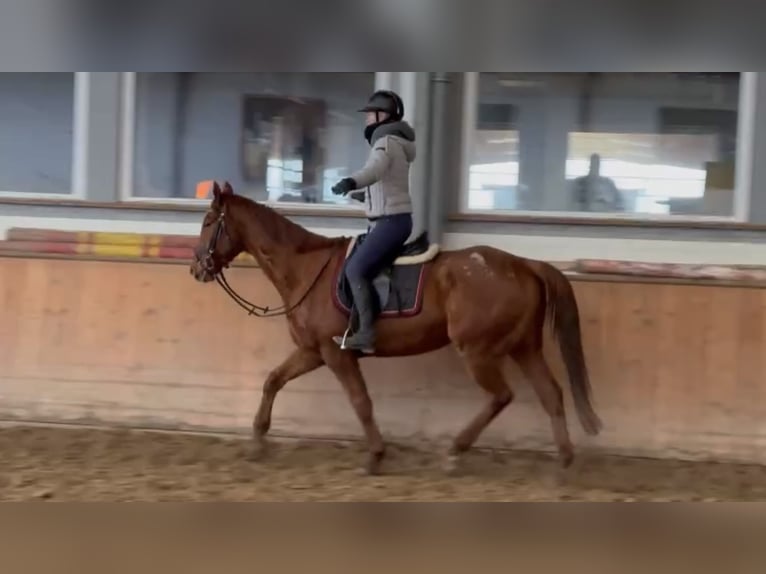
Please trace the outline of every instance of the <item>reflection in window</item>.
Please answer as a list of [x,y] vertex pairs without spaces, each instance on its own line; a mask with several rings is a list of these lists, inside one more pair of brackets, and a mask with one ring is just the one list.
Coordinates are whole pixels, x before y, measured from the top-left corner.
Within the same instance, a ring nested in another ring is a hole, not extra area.
[[0,192],[23,192],[41,194],[70,194],[72,190],[72,175],[75,73],[4,72],[0,74],[0,164]]
[[317,203],[322,200],[322,150],[318,144],[320,131],[324,126],[326,112],[323,100],[303,99],[273,96],[246,95],[244,99],[244,139],[243,143],[244,175],[247,183],[266,190],[269,201]]
[[469,189],[464,207],[470,210],[498,210],[596,212],[659,215],[733,215],[739,92],[739,73],[686,74],[682,73],[513,73],[479,73],[478,117],[469,158]]
[[[717,151],[716,137],[709,135],[666,135],[570,133],[569,138],[569,155],[566,166],[566,179],[577,183],[579,178],[586,179],[591,170],[591,158],[595,155],[600,158],[600,175],[611,180],[619,191],[623,204],[623,208],[610,210],[652,214],[670,214],[672,207],[677,213],[685,206],[698,205],[705,200],[707,183],[706,166],[713,164]],[[728,203],[727,211],[731,211],[731,203],[733,199],[733,172],[725,199]],[[582,211],[600,211],[600,209],[584,207]]]
[[357,110],[374,89],[375,73],[300,73],[139,73],[137,77],[135,166],[133,193],[139,197],[170,198],[192,198],[197,181],[209,179],[229,180],[237,192],[262,201],[306,203],[332,203],[347,204],[349,200],[332,195],[330,186],[365,163],[369,148],[363,138],[364,117]]
[[519,134],[515,127],[515,110],[513,106],[489,103],[481,105],[479,109],[478,127],[472,142],[472,158],[469,168],[469,183],[468,208],[476,210],[509,209],[517,209],[518,203],[519,163],[518,156]]

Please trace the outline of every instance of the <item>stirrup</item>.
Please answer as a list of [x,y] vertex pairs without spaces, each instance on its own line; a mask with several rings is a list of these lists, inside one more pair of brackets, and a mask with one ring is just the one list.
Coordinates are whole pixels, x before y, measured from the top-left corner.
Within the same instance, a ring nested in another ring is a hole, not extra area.
[[345,331],[342,337],[340,336],[334,336],[333,341],[339,346],[341,350],[348,350],[346,343],[347,339],[352,335],[350,325]]
[[349,327],[344,333],[342,337],[337,336],[332,338],[339,346],[341,350],[346,350],[358,352],[367,355],[372,355],[376,353],[374,345],[366,348],[352,348],[347,346],[347,342],[348,338],[354,335]]
[[347,340],[351,333],[351,328],[349,325],[345,331],[343,336],[340,341],[339,344],[341,350],[347,350],[346,343]]

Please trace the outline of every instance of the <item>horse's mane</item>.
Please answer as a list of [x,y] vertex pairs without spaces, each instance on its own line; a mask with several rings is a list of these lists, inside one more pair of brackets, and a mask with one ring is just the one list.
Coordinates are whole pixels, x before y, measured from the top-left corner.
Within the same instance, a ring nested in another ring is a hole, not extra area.
[[281,245],[291,245],[299,254],[318,250],[338,247],[349,240],[345,237],[328,237],[311,232],[298,224],[291,221],[269,206],[256,202],[244,196],[238,195],[232,195],[226,199],[242,214],[241,223],[246,226],[258,225],[266,235]]

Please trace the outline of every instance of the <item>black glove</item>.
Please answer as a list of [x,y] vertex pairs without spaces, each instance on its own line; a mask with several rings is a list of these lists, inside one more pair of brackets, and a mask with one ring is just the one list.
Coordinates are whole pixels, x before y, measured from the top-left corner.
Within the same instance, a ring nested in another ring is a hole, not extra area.
[[338,195],[345,195],[357,188],[357,184],[353,178],[344,178],[334,186],[333,186],[332,190],[333,194]]

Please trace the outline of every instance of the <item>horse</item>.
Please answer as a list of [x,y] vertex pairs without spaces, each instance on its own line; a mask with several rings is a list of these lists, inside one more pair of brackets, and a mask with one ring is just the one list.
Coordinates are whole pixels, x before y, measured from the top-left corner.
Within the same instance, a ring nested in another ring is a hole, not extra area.
[[[486,427],[512,402],[514,395],[503,376],[502,363],[510,356],[531,383],[548,416],[561,463],[567,469],[575,458],[568,430],[562,390],[543,356],[543,334],[547,321],[554,333],[565,364],[578,417],[586,434],[597,435],[603,426],[591,403],[591,388],[582,346],[579,311],[571,284],[561,271],[545,262],[522,258],[488,246],[478,246],[457,250],[439,250],[429,245],[430,256],[418,263],[421,272],[418,289],[422,308],[409,315],[378,316],[376,357],[399,357],[425,354],[452,344],[475,382],[490,395],[487,404],[455,437],[446,454],[445,467],[454,471],[463,453],[469,451]],[[379,474],[386,450],[359,362],[366,356],[344,349],[334,340],[348,330],[349,314],[330,299],[355,238],[321,236],[301,227],[268,206],[235,193],[227,181],[222,188],[215,181],[212,200],[202,222],[198,244],[195,248],[189,272],[200,283],[218,281],[241,306],[249,308],[225,280],[224,269],[243,252],[250,253],[277,291],[284,305],[279,312],[252,305],[251,313],[285,315],[295,350],[265,378],[261,401],[253,422],[253,458],[261,458],[267,446],[266,437],[271,427],[273,406],[278,393],[291,381],[326,365],[343,387],[362,426],[369,451],[364,471],[372,475]]]

